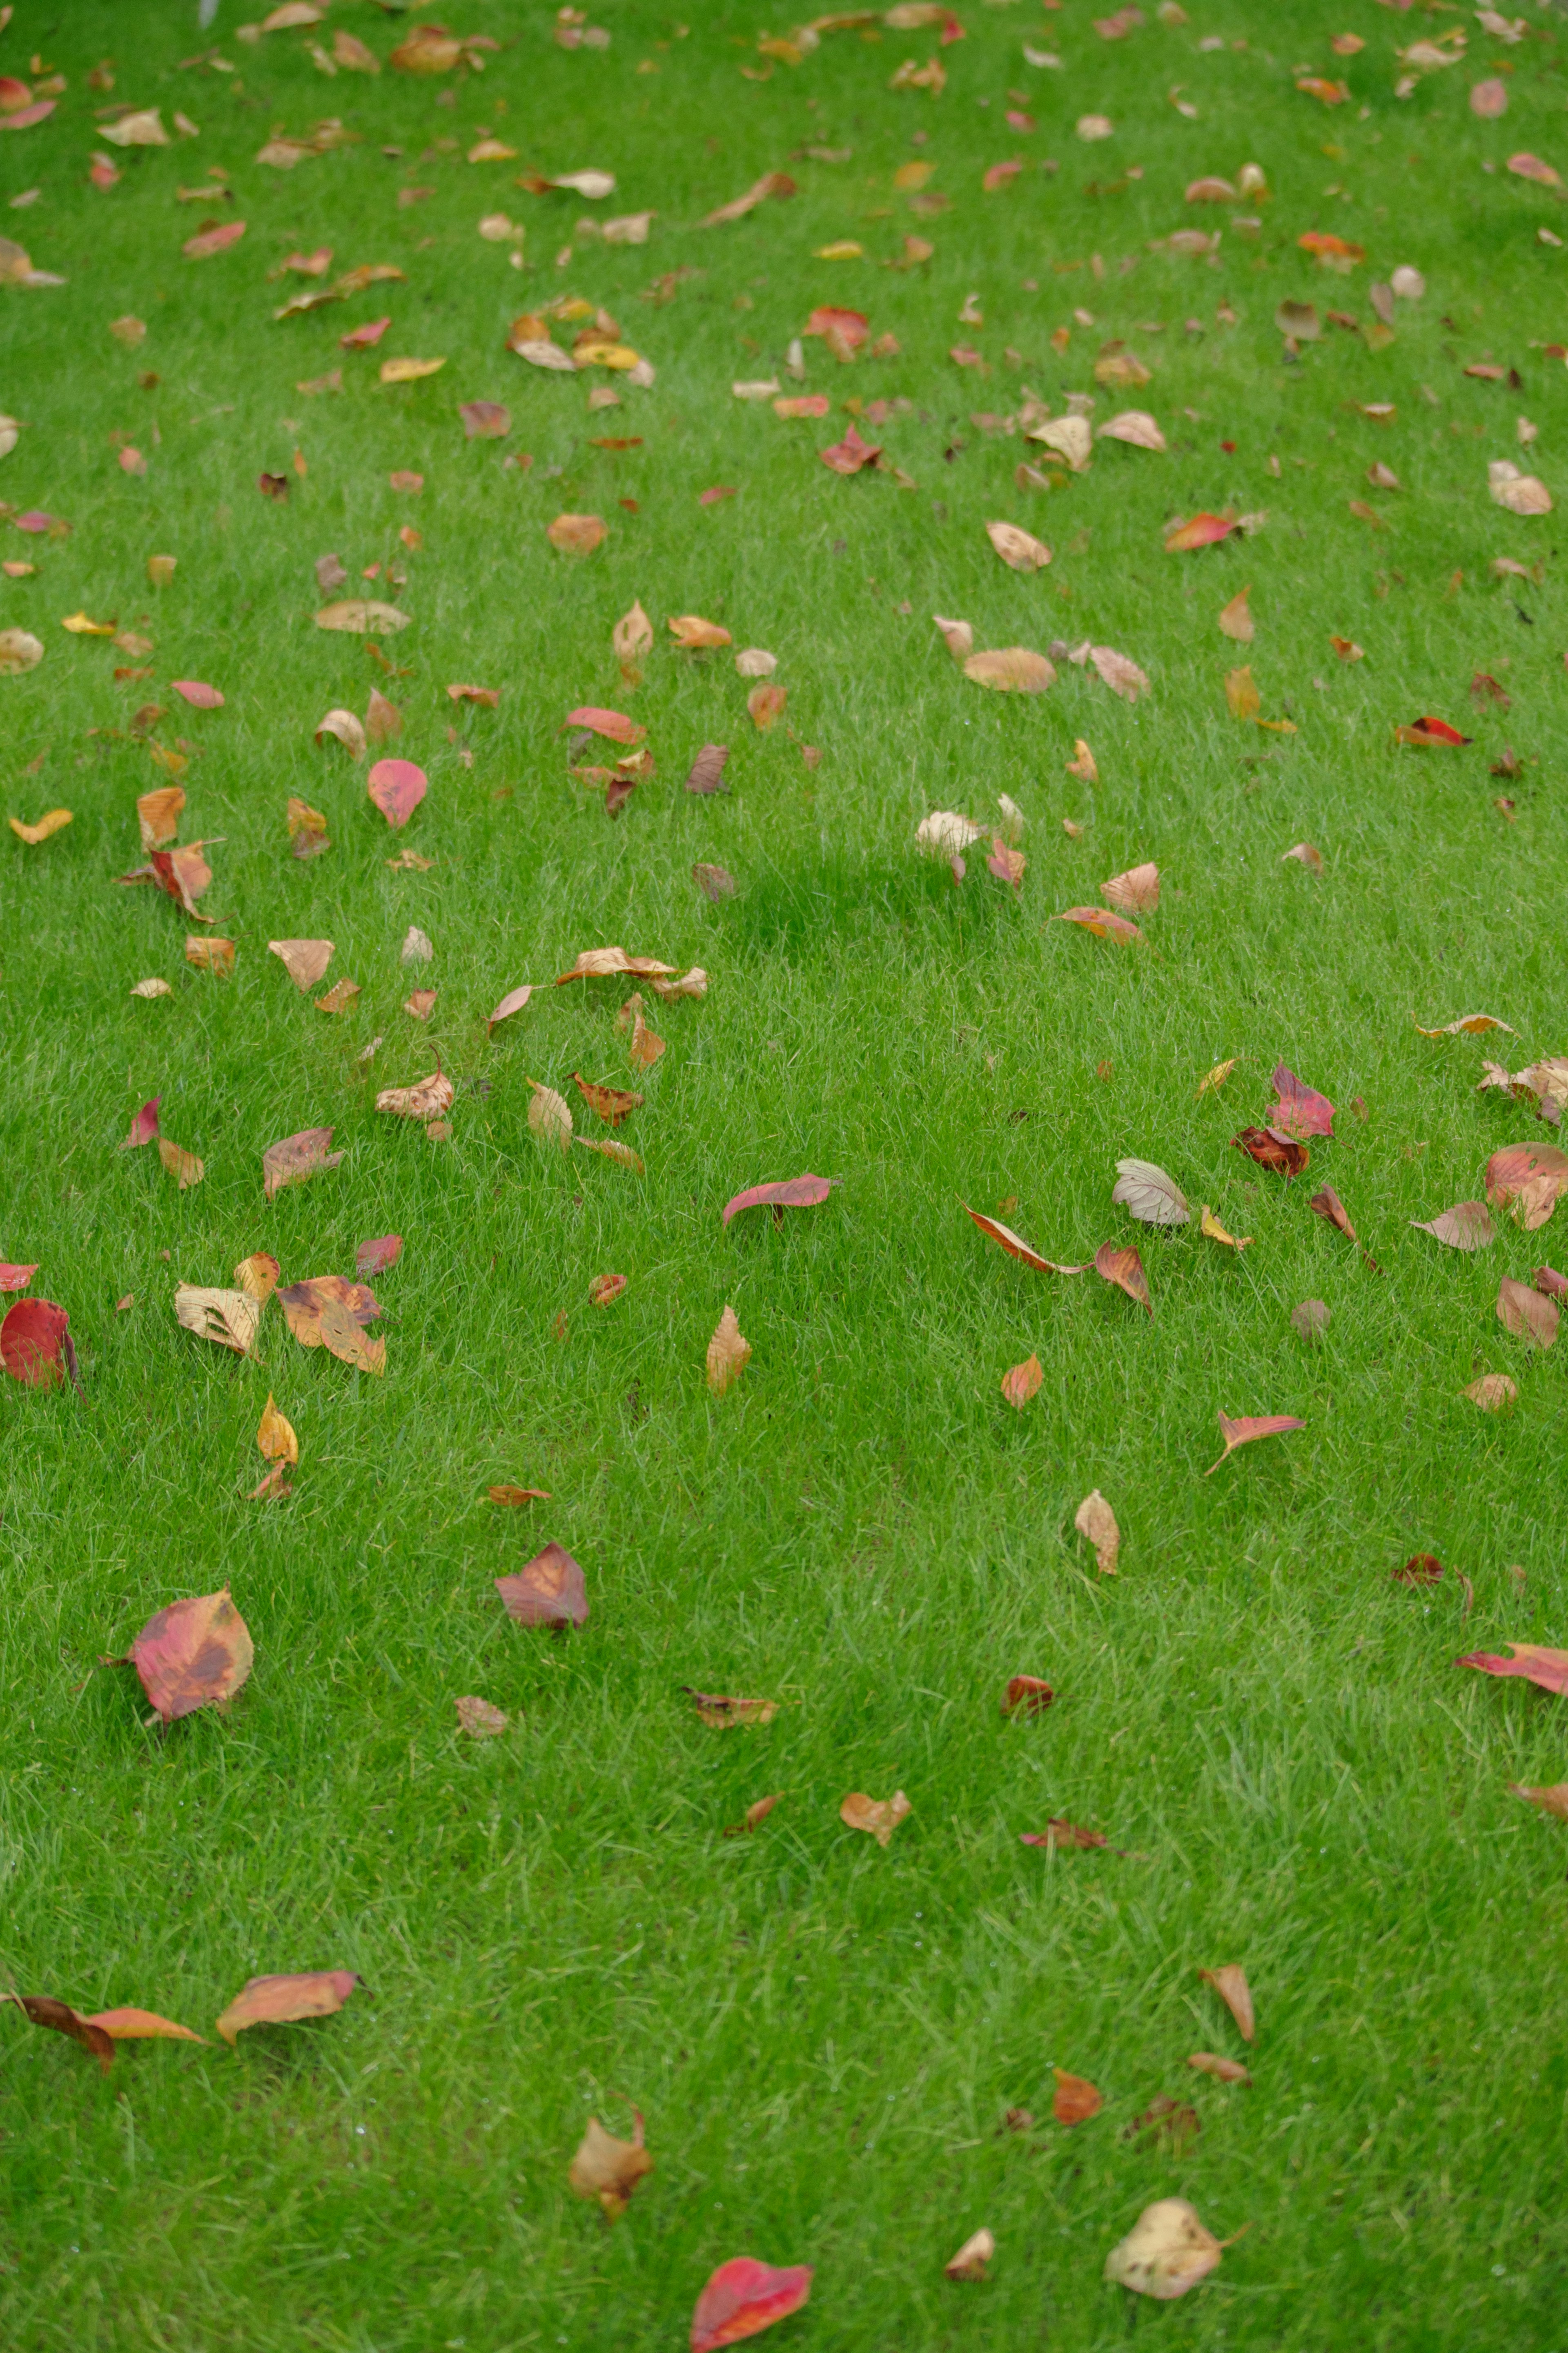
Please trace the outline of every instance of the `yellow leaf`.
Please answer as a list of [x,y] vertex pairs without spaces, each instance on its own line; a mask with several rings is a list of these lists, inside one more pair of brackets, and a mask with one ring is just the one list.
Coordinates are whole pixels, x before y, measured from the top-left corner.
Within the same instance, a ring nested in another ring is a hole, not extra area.
[[28,824],[13,816],[9,820],[12,829],[22,841],[29,845],[40,844],[73,822],[72,811],[63,808],[56,808],[47,812],[35,824]]
[[447,364],[446,358],[424,359],[410,357],[395,357],[383,361],[379,373],[380,382],[386,385],[406,383],[432,375],[441,370]]
[[1251,1245],[1252,1238],[1236,1238],[1226,1229],[1205,1203],[1201,1209],[1200,1230],[1206,1237],[1239,1251]]
[[1256,718],[1260,709],[1261,699],[1249,665],[1234,670],[1226,678],[1226,694],[1231,715],[1243,720]]

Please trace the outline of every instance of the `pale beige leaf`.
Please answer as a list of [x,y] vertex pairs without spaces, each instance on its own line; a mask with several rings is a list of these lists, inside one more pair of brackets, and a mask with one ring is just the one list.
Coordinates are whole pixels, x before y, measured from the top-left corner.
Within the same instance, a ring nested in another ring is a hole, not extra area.
[[541,1142],[555,1144],[563,1152],[569,1149],[574,1133],[573,1114],[568,1104],[559,1092],[546,1085],[528,1080],[532,1092],[528,1110],[528,1124],[531,1131]]
[[1093,434],[1087,417],[1075,414],[1059,418],[1050,419],[1031,428],[1026,437],[1031,441],[1052,449],[1065,459],[1074,472],[1082,472],[1088,469],[1092,459]]
[[1113,649],[1096,645],[1089,648],[1089,658],[1100,680],[1130,704],[1135,704],[1140,695],[1151,691],[1151,681],[1146,673],[1128,657]]
[[180,1285],[176,1290],[174,1303],[178,1323],[195,1334],[245,1355],[252,1353],[261,1311],[260,1303],[240,1291]]
[[1117,415],[1099,428],[1096,438],[1100,439],[1109,438],[1161,454],[1167,452],[1166,440],[1155,419],[1146,412],[1130,410]]
[[320,984],[335,951],[334,943],[329,940],[291,939],[268,941],[268,952],[277,955],[301,991],[309,991]]
[[1026,531],[1003,520],[985,523],[985,531],[995,552],[1011,569],[1025,573],[1037,571],[1051,563],[1051,551],[1046,544]]
[[508,1729],[510,1720],[503,1712],[482,1698],[473,1695],[456,1697],[454,1704],[461,1730],[476,1738],[499,1736]]
[[1137,912],[1152,912],[1158,908],[1160,898],[1160,877],[1157,866],[1152,860],[1120,874],[1102,883],[1102,895],[1112,907]]
[[1249,586],[1241,589],[1222,609],[1218,617],[1218,626],[1222,632],[1236,642],[1251,643],[1255,636],[1255,626],[1248,601],[1251,590]]
[[1518,1386],[1509,1376],[1489,1374],[1481,1377],[1466,1387],[1462,1394],[1481,1410],[1494,1413],[1502,1411],[1517,1401]]
[[615,625],[612,633],[612,646],[616,658],[623,663],[633,662],[651,650],[654,641],[654,633],[651,622],[638,601],[635,599],[632,606]]
[[933,624],[940,631],[950,653],[955,661],[964,662],[973,651],[973,628],[968,621],[932,616]]
[[944,2267],[945,2276],[954,2281],[967,2283],[982,2281],[986,2277],[986,2266],[995,2254],[995,2241],[990,2229],[981,2228],[969,2238]]
[[1221,2260],[1222,2245],[1203,2225],[1194,2208],[1185,2200],[1171,2197],[1146,2207],[1132,2229],[1109,2255],[1103,2271],[1106,2280],[1162,2301],[1182,2296],[1216,2268]]
[[752,1346],[742,1333],[732,1306],[727,1303],[706,1352],[706,1369],[708,1384],[714,1396],[721,1396],[740,1378],[751,1358]]
[[410,617],[385,603],[369,599],[348,599],[331,604],[315,614],[316,626],[326,630],[365,635],[395,633],[409,625]]
[[964,675],[974,682],[998,691],[1043,692],[1053,684],[1056,678],[1055,667],[1044,655],[1016,647],[973,654],[963,662]]
[[1126,1208],[1140,1221],[1158,1226],[1181,1224],[1190,1220],[1190,1208],[1180,1189],[1165,1171],[1157,1165],[1138,1158],[1126,1158],[1117,1162],[1118,1181],[1112,1191],[1112,1201]]
[[1411,1220],[1412,1227],[1429,1233],[1439,1241],[1460,1250],[1472,1251],[1489,1246],[1496,1238],[1496,1229],[1486,1204],[1475,1201],[1461,1202],[1429,1221]]
[[1100,1573],[1107,1575],[1117,1575],[1121,1533],[1113,1511],[1098,1488],[1083,1500],[1075,1515],[1075,1527],[1094,1546]]

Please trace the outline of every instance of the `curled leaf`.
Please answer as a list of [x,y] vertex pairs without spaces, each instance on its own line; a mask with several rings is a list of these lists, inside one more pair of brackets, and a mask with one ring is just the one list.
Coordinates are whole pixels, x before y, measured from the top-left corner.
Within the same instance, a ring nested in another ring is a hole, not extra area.
[[737,1214],[759,1205],[781,1209],[787,1207],[815,1207],[827,1200],[837,1180],[816,1176],[809,1173],[794,1179],[755,1186],[734,1196],[725,1204],[721,1218],[725,1228]]
[[573,2191],[581,2198],[597,2200],[608,2219],[615,2221],[624,2213],[638,2181],[654,2169],[655,2161],[644,2144],[644,2126],[641,2114],[634,2110],[634,2138],[628,2142],[613,2137],[594,2116],[589,2118],[583,2140],[569,2166],[568,2178]]
[[1124,1207],[1137,1220],[1157,1226],[1177,1225],[1190,1221],[1190,1208],[1178,1186],[1160,1166],[1141,1159],[1126,1158],[1116,1163],[1118,1180],[1112,1191],[1112,1202]]
[[249,1979],[216,2023],[216,2030],[232,2047],[239,2032],[259,2024],[291,2022],[335,2014],[363,1981],[356,1973],[345,1970],[330,1970],[292,1975],[258,1977]]
[[998,1220],[963,1206],[978,1228],[1009,1254],[1039,1271],[1064,1274],[1077,1274],[1088,1271],[1092,1261],[1073,1265],[1060,1265],[1044,1259],[1016,1233]]
[[1249,2043],[1255,2040],[1256,2023],[1253,2000],[1244,1969],[1238,1965],[1225,1965],[1215,1969],[1200,1969],[1199,1976],[1215,1989],[1230,2010],[1244,2041]]
[[1458,1665],[1472,1668],[1499,1678],[1521,1677],[1545,1690],[1562,1695],[1568,1695],[1568,1651],[1532,1644],[1510,1643],[1510,1657],[1484,1653],[1467,1654],[1457,1661]]
[[494,1580],[508,1614],[519,1624],[552,1627],[581,1626],[587,1621],[589,1610],[584,1570],[566,1549],[552,1540],[518,1572]]
[[1125,944],[1142,941],[1144,935],[1131,922],[1110,911],[1094,907],[1074,907],[1059,913],[1055,919],[1071,923],[1097,936]]
[[838,1814],[847,1827],[871,1834],[884,1850],[888,1847],[896,1830],[913,1810],[902,1790],[896,1790],[889,1799],[877,1800],[860,1792],[852,1792],[842,1800]]
[[1258,1440],[1278,1434],[1282,1434],[1305,1427],[1304,1421],[1299,1418],[1281,1416],[1264,1416],[1231,1418],[1221,1412],[1217,1416],[1224,1442],[1224,1450],[1221,1456],[1204,1475],[1212,1475],[1237,1448]]

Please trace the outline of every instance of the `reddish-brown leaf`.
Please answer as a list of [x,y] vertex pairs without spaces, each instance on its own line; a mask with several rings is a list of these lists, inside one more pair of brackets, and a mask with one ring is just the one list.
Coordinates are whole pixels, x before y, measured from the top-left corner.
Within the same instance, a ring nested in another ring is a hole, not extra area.
[[1053,2113],[1056,2121],[1067,2128],[1088,2121],[1100,2112],[1103,2105],[1103,2095],[1091,2082],[1058,2068],[1053,2070],[1055,2077]]
[[801,2308],[809,2299],[814,2268],[804,2265],[776,2268],[744,2256],[724,2263],[711,2274],[697,2301],[690,2327],[690,2353],[716,2353],[716,2349],[752,2337]]
[[1354,1244],[1357,1240],[1356,1232],[1333,1187],[1326,1186],[1310,1198],[1309,1206],[1311,1210],[1331,1224]]
[[1062,1818],[1051,1818],[1044,1833],[1020,1833],[1020,1841],[1031,1846],[1052,1850],[1062,1849],[1104,1849],[1108,1844],[1104,1834],[1072,1823]]
[[1304,1084],[1283,1062],[1276,1068],[1272,1080],[1279,1099],[1268,1109],[1268,1119],[1269,1126],[1294,1137],[1331,1136],[1334,1105],[1323,1095]]
[[1001,1705],[1003,1714],[1009,1716],[1019,1712],[1028,1715],[1037,1714],[1053,1703],[1055,1695],[1053,1688],[1041,1678],[1021,1674],[1012,1677],[1006,1686]]
[[976,1212],[964,1204],[965,1212],[979,1228],[1008,1253],[1037,1271],[1062,1274],[1078,1274],[1088,1271],[1091,1261],[1075,1265],[1063,1265],[1045,1260],[1015,1232],[998,1220]]
[[616,1126],[634,1111],[641,1107],[645,1099],[639,1092],[617,1090],[599,1083],[587,1082],[578,1072],[573,1071],[573,1079],[584,1101],[598,1115],[613,1127]]
[[1497,1317],[1510,1332],[1544,1348],[1553,1345],[1558,1334],[1560,1312],[1555,1300],[1531,1285],[1505,1277],[1500,1283],[1496,1307]]
[[594,1278],[589,1287],[590,1303],[598,1307],[609,1305],[627,1286],[627,1278],[622,1274],[611,1272],[599,1275]]
[[344,1969],[251,1978],[216,2023],[216,2030],[232,2047],[239,2032],[258,2024],[291,2022],[335,2014],[363,1982],[358,1974]]
[[1415,748],[1461,747],[1474,740],[1462,734],[1443,720],[1428,714],[1409,724],[1397,726],[1394,731],[1396,741]]
[[1306,1425],[1300,1418],[1279,1416],[1242,1417],[1233,1419],[1220,1412],[1217,1417],[1225,1443],[1223,1454],[1204,1476],[1211,1475],[1236,1448],[1260,1439],[1298,1430]]
[[34,1997],[9,1993],[0,1996],[0,2001],[13,2003],[36,2025],[59,2031],[77,2041],[96,2058],[103,2073],[108,2073],[113,2062],[114,2040],[102,2025],[83,2017],[67,2004],[51,1997]]
[[1391,1580],[1409,1586],[1432,1586],[1443,1577],[1443,1565],[1434,1555],[1423,1553],[1413,1556],[1405,1563],[1391,1572]]
[[851,422],[842,441],[819,452],[822,462],[842,476],[855,475],[868,465],[875,465],[882,454],[881,445],[868,445]]
[[565,1548],[552,1541],[518,1573],[494,1580],[509,1615],[520,1624],[558,1627],[585,1624],[589,1614],[584,1570]]
[[1244,1151],[1260,1166],[1274,1172],[1295,1176],[1309,1165],[1310,1155],[1307,1146],[1284,1133],[1267,1128],[1247,1127],[1231,1140],[1235,1146]]
[[153,1098],[143,1104],[132,1119],[128,1132],[119,1149],[123,1150],[140,1148],[159,1135],[159,1108],[162,1098]]
[[700,1720],[713,1728],[726,1729],[744,1725],[767,1725],[776,1715],[778,1704],[772,1699],[702,1693],[689,1686],[680,1686],[681,1694],[691,1701]]
[[333,1129],[327,1127],[301,1132],[268,1145],[262,1154],[265,1198],[270,1201],[284,1187],[303,1182],[319,1171],[329,1170],[338,1166],[345,1155],[329,1150]]
[[1043,1371],[1037,1356],[1031,1355],[1025,1362],[1013,1367],[1004,1375],[1001,1384],[1001,1394],[1007,1403],[1021,1411],[1026,1404],[1037,1394],[1043,1382]]
[[730,1198],[721,1212],[721,1222],[725,1227],[740,1213],[753,1207],[765,1206],[780,1210],[789,1207],[815,1207],[827,1200],[834,1187],[843,1180],[820,1177],[807,1173],[795,1179],[755,1186]]
[[1531,1644],[1510,1643],[1510,1658],[1480,1652],[1463,1656],[1456,1663],[1499,1677],[1523,1677],[1547,1691],[1568,1696],[1568,1651]]
[[1550,1219],[1556,1201],[1568,1184],[1568,1154],[1555,1146],[1522,1145],[1503,1148],[1490,1156],[1485,1173],[1486,1198],[1494,1208],[1511,1208],[1517,1220],[1531,1231]]
[[533,1501],[552,1499],[551,1492],[508,1484],[490,1486],[487,1492],[491,1504],[505,1506],[519,1506]]
[[1139,1251],[1134,1246],[1119,1247],[1108,1241],[1100,1247],[1094,1261],[1095,1270],[1106,1281],[1120,1287],[1152,1317],[1152,1302]]
[[149,1700],[165,1725],[205,1705],[226,1704],[247,1681],[253,1662],[253,1641],[226,1587],[216,1593],[177,1602],[154,1614],[136,1638],[130,1653]]

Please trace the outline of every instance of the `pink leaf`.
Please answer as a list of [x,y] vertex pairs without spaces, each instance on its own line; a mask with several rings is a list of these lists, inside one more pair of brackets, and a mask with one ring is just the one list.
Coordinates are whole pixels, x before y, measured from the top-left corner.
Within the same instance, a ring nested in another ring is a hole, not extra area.
[[795,1179],[753,1187],[733,1197],[726,1205],[722,1213],[722,1222],[726,1228],[734,1216],[746,1209],[756,1206],[792,1207],[816,1206],[826,1200],[835,1184],[843,1180],[831,1180],[807,1173]]
[[1236,1448],[1265,1437],[1292,1431],[1306,1426],[1301,1419],[1283,1416],[1244,1417],[1233,1419],[1221,1412],[1217,1416],[1225,1443],[1223,1454],[1205,1475],[1211,1475]]
[[403,1239],[395,1234],[363,1242],[356,1250],[356,1272],[363,1277],[388,1269],[397,1262],[403,1251]]
[[1512,1658],[1481,1652],[1464,1655],[1456,1663],[1500,1677],[1524,1677],[1547,1691],[1568,1696],[1568,1651],[1530,1644],[1510,1643]]
[[407,760],[390,758],[377,762],[370,770],[367,784],[368,796],[395,829],[405,825],[426,793],[426,778],[422,769]]
[[743,2256],[721,2264],[710,2276],[697,2302],[690,2328],[690,2353],[708,2353],[755,2335],[802,2307],[809,2298],[814,2269],[808,2265],[776,2268]]
[[226,702],[221,690],[197,681],[171,681],[172,690],[178,693],[192,706],[205,710],[222,708]]
[[1272,1080],[1279,1099],[1268,1112],[1268,1123],[1294,1136],[1319,1135],[1331,1137],[1334,1105],[1324,1096],[1306,1085],[1282,1062],[1275,1071]]
[[123,1150],[141,1147],[159,1135],[159,1107],[162,1098],[153,1098],[143,1104],[132,1119],[130,1128],[120,1148]]
[[32,1276],[37,1271],[37,1264],[25,1265],[0,1261],[0,1294],[26,1291]]
[[646,736],[647,730],[626,715],[609,709],[593,706],[582,706],[571,711],[563,723],[563,727],[584,727],[609,740],[629,745],[640,744]]

